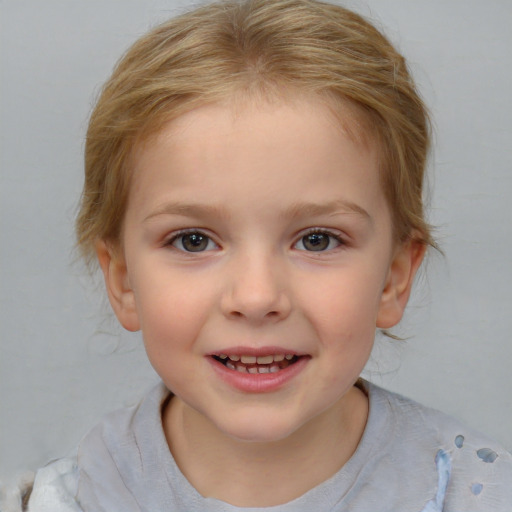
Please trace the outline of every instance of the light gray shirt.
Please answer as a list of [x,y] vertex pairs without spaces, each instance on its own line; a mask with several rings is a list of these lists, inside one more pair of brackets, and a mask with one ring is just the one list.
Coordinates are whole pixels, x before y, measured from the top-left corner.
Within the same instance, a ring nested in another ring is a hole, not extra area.
[[111,413],[82,440],[75,458],[59,460],[38,471],[29,506],[29,512],[157,512],[172,511],[195,512],[334,512],[512,512],[512,456],[494,442],[445,415],[365,382],[369,398],[370,410],[366,429],[356,452],[340,471],[326,481],[289,503],[267,508],[239,508],[215,499],[201,496],[179,470],[168,447],[161,424],[161,405],[169,393],[162,384],[154,388],[138,406]]

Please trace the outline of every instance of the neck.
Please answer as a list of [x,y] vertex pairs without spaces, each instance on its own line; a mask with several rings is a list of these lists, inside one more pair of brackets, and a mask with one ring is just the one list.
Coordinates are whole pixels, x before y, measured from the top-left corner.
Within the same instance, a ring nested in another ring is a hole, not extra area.
[[[173,397],[163,412],[163,423],[167,441],[178,466],[184,475],[202,496],[215,498],[240,507],[270,507],[291,501],[334,475],[354,453],[361,438],[368,416],[368,401],[363,392],[354,386],[334,405],[284,439],[266,443],[241,441],[228,436],[219,430],[199,413],[188,406],[177,397]],[[283,475],[293,475],[293,478],[283,478]]]

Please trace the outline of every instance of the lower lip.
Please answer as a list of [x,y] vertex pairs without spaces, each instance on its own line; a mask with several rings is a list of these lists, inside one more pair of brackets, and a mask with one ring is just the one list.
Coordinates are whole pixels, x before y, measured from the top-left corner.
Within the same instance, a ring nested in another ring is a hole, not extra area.
[[207,358],[221,379],[229,385],[241,391],[249,393],[266,393],[275,391],[282,387],[303,371],[310,358],[306,356],[302,356],[294,363],[289,366],[274,373],[252,374],[229,369],[223,364],[212,357]]

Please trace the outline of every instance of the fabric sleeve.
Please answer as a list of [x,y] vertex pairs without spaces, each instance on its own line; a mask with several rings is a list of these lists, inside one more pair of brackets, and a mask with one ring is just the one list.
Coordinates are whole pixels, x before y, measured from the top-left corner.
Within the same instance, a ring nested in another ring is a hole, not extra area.
[[26,472],[7,482],[0,482],[0,512],[23,512],[25,508],[33,486],[34,478],[34,472]]
[[29,498],[27,512],[83,512],[81,508],[75,499],[77,490],[78,480],[78,471],[76,460],[72,458],[66,458],[55,461],[40,469],[36,474],[32,492]]

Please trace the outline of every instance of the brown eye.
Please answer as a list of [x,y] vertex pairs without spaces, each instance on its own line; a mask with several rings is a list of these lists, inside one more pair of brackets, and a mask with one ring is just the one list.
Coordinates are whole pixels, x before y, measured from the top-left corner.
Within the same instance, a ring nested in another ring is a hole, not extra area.
[[326,249],[329,245],[329,236],[323,233],[312,233],[307,235],[302,238],[302,242],[306,250],[313,251],[322,251]]
[[210,238],[204,234],[199,232],[194,232],[190,233],[179,235],[173,239],[171,244],[178,249],[182,250],[186,252],[201,252],[214,249],[216,246],[214,242]]
[[306,234],[300,239],[295,246],[296,249],[307,251],[318,252],[334,249],[342,245],[342,241],[337,236],[327,232],[317,231]]

